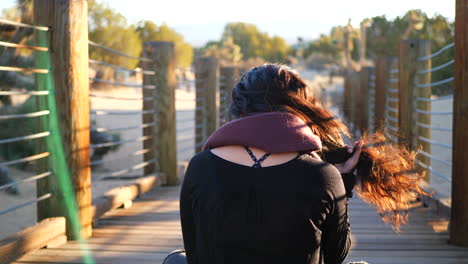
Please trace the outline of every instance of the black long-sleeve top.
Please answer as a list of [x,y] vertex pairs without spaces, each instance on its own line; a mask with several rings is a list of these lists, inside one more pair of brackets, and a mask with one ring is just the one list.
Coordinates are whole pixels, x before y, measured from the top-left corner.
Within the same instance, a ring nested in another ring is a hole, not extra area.
[[347,213],[347,199],[344,185],[340,174],[334,166],[314,158],[306,154],[301,154],[294,159],[282,164],[259,168],[254,168],[228,161],[214,154],[208,149],[195,155],[189,163],[182,187],[180,199],[180,210],[184,244],[189,264],[268,264],[283,263],[292,264],[341,263],[346,257],[351,244],[349,223]]

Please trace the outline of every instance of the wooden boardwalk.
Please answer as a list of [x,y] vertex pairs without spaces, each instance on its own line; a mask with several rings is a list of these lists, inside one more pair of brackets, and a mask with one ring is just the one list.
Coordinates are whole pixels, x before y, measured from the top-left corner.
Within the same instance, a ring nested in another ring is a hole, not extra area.
[[[99,221],[99,225],[95,228],[93,237],[88,240],[88,246],[91,251],[96,263],[110,263],[114,264],[125,263],[149,263],[156,264],[161,263],[167,253],[174,249],[181,248],[183,244],[179,220],[178,201],[180,186],[175,187],[161,187],[134,202],[133,206],[128,209],[117,209],[109,212]],[[350,202],[349,210],[353,239],[353,246],[347,261],[364,260],[372,264],[383,263],[393,264],[432,263],[468,263],[468,249],[451,246],[447,245],[447,219],[436,216],[429,208],[419,207],[413,208],[410,213],[410,224],[403,228],[403,232],[399,234],[395,233],[381,221],[375,210],[364,203],[358,198],[352,198]],[[14,263],[83,263],[80,245],[75,242],[70,242],[58,247],[38,250],[23,257]]]

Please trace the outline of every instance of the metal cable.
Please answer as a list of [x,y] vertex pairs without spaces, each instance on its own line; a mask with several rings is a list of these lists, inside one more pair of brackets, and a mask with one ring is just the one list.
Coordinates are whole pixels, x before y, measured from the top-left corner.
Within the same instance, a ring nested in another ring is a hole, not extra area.
[[440,54],[444,51],[454,46],[455,44],[456,43],[452,43],[442,48],[438,51],[430,55],[424,57],[420,57],[416,60],[421,61],[425,61],[430,59]]
[[195,140],[195,138],[193,135],[192,137],[184,138],[180,139],[179,137],[177,140],[178,144],[180,142],[190,141]]
[[0,211],[0,215],[2,215],[29,205],[47,199],[51,197],[52,195],[51,193],[47,193],[47,194],[41,196],[37,198],[32,199],[15,206],[9,208],[2,211]]
[[394,93],[396,93],[400,91],[398,89],[394,89],[390,88],[386,90],[389,92]]
[[119,157],[110,159],[93,161],[90,162],[90,165],[96,165],[104,163],[118,160],[125,159],[129,157],[142,155],[147,153],[151,151],[153,149],[142,149],[137,151],[136,151],[128,155],[122,156],[124,157]]
[[119,170],[107,175],[99,177],[95,180],[100,180],[108,178],[110,178],[122,175],[145,167],[157,161],[157,158],[154,158],[154,159],[144,162],[138,164],[133,166],[128,169]]
[[388,106],[386,108],[388,109],[386,110],[396,113],[398,112],[398,109],[397,108],[393,108]]
[[0,91],[0,95],[32,95],[37,96],[48,95],[49,93],[49,91]]
[[131,72],[140,72],[146,75],[155,75],[155,72],[153,71],[142,70],[132,69],[127,68],[113,64],[100,61],[96,60],[89,59],[89,63],[94,64],[99,64],[99,65],[111,67],[115,69],[118,69]]
[[418,139],[425,142],[430,143],[434,145],[450,149],[452,149],[452,146],[447,144],[437,142],[421,136],[419,136]]
[[399,98],[394,98],[388,97],[387,100],[389,102],[399,102]]
[[38,154],[27,157],[5,162],[0,162],[0,166],[8,166],[22,163],[26,162],[40,159],[46,157],[47,157],[51,154],[48,152],[45,152]]
[[387,128],[397,133],[398,131],[399,130],[395,127],[387,123],[386,126]]
[[50,176],[53,173],[49,171],[49,172],[42,173],[34,176],[23,179],[19,181],[15,181],[11,183],[3,185],[0,186],[0,191],[13,186],[19,185],[19,184],[28,182],[36,180]]
[[137,138],[133,139],[123,140],[119,141],[102,143],[98,144],[90,144],[90,149],[100,148],[104,147],[108,147],[125,144],[128,143],[139,142],[147,140],[152,138],[152,136],[144,136]]
[[196,127],[189,127],[185,128],[177,129],[176,132],[183,132],[193,130],[194,132],[195,128]]
[[96,110],[92,110],[91,109],[90,114],[99,115],[129,115],[142,114],[140,115],[148,114],[152,114],[156,113],[156,110],[145,110],[137,111],[139,110],[131,111],[112,111]]
[[426,70],[422,70],[415,72],[418,74],[422,74],[431,73],[447,67],[453,64],[454,64],[455,60],[453,59],[448,62],[439,66]]
[[0,23],[3,24],[11,25],[19,27],[30,28],[37,30],[44,31],[49,31],[49,28],[44,26],[29,25],[29,24],[22,23],[8,20],[0,18]]
[[394,136],[389,133],[388,130],[385,132],[386,136],[386,137],[390,138],[393,142],[397,143],[398,141],[398,139]]
[[116,50],[112,49],[96,43],[92,41],[88,40],[89,45],[100,48],[107,51],[120,55],[126,57],[133,59],[136,59],[142,61],[153,62],[153,60],[149,59],[149,58],[132,56]]
[[111,129],[105,128],[98,128],[92,129],[93,131],[102,132],[109,132],[122,131],[134,129],[145,128],[150,127],[155,125],[155,122],[150,122],[152,123],[146,123],[141,125],[135,126],[126,127],[112,128]]
[[31,46],[27,45],[14,43],[8,42],[0,41],[0,46],[16,48],[24,49],[28,49],[36,51],[48,51],[48,48],[46,47]]
[[420,110],[421,109],[416,109],[417,114],[418,113],[432,115],[453,115],[453,112],[435,112]]
[[398,119],[392,117],[387,114],[386,115],[386,119],[388,119],[389,120],[397,123],[398,121]]
[[433,170],[431,166],[428,166],[418,160],[416,160],[416,162],[417,164],[425,169],[429,170],[431,173],[432,174],[433,174],[446,180],[450,182],[452,182],[451,178],[448,177],[434,170]]
[[417,122],[416,121],[416,125],[417,125],[421,127],[430,129],[438,131],[442,131],[451,132],[454,130],[450,128],[443,128],[435,127],[425,124]]
[[388,82],[391,83],[398,83],[399,81],[399,79],[397,78],[392,78],[388,79]]
[[450,167],[452,166],[452,163],[435,157],[432,155],[420,149],[416,152],[420,154],[421,154],[426,157],[436,161],[444,164]]
[[442,96],[435,98],[428,98],[416,97],[416,100],[420,101],[429,102],[433,102],[440,101],[448,99],[452,99],[453,97],[453,95],[450,95],[446,96]]
[[150,101],[154,99],[152,97],[134,98],[126,98],[122,97],[106,96],[93,94],[89,94],[90,97],[106,99],[120,100],[135,101]]
[[12,71],[30,73],[37,73],[46,74],[50,71],[49,70],[45,69],[25,68],[18,67],[4,66],[0,66],[0,71]]
[[392,69],[387,72],[391,74],[399,73],[399,69]]
[[175,98],[175,101],[180,101],[191,102],[195,102],[195,100],[194,99],[180,98]]
[[114,82],[97,78],[92,78],[90,77],[89,79],[96,82],[108,84],[117,86],[121,86],[137,88],[143,88],[143,85],[139,84],[135,84],[125,83]]
[[423,88],[434,87],[442,85],[450,82],[454,80],[454,77],[450,77],[450,78],[440,81],[432,83],[426,84],[416,84],[416,87],[419,88]]
[[5,139],[0,139],[0,144],[16,142],[26,140],[41,138],[46,137],[50,135],[50,132],[40,132],[42,133],[38,133],[30,135],[17,137]]

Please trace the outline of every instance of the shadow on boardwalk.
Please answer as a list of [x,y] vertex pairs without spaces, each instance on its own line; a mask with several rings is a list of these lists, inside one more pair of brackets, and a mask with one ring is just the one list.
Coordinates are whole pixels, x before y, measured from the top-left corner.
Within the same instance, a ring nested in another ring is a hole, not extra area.
[[[125,263],[161,263],[168,252],[178,248],[182,248],[183,244],[179,220],[179,205],[178,201],[180,186],[175,187],[161,187],[135,201],[132,207],[128,209],[117,209],[109,212],[99,221],[99,225],[94,230],[93,237],[88,240],[88,245],[97,263],[110,263],[114,264]],[[403,227],[403,232],[398,234],[393,232],[391,228],[383,223],[374,209],[363,202],[358,198],[352,198],[349,204],[349,210],[353,239],[353,245],[347,261],[364,260],[372,264],[383,263],[395,264],[400,263],[468,263],[468,249],[447,245],[447,219],[437,217],[429,208],[417,207],[410,210],[410,224]],[[69,242],[57,248],[41,249],[23,257],[14,263],[82,263],[80,246],[75,242]]]

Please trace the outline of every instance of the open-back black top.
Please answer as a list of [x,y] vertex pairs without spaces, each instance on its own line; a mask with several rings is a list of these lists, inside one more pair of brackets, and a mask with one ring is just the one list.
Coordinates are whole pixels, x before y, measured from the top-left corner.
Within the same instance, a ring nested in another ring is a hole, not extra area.
[[351,244],[350,231],[347,213],[347,199],[342,177],[334,166],[314,158],[307,154],[301,154],[291,160],[281,164],[265,167],[250,167],[226,160],[214,154],[208,149],[195,155],[189,163],[182,187],[180,199],[180,210],[184,244],[189,264],[275,264],[340,263],[345,259]]

